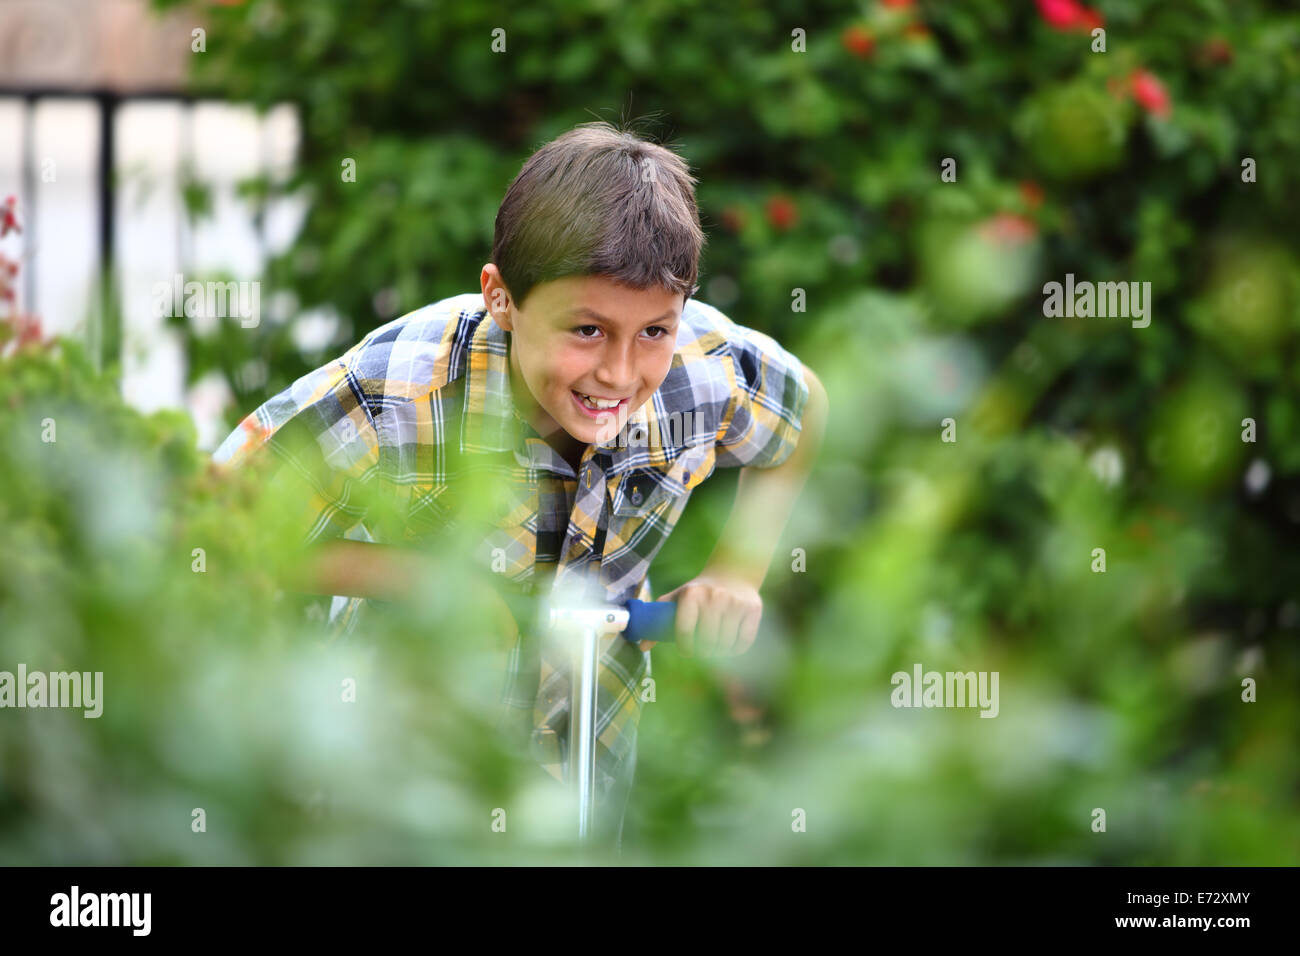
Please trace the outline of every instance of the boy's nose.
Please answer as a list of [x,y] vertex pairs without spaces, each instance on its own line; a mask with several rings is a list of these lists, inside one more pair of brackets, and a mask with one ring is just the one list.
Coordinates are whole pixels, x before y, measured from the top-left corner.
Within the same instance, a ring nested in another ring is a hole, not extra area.
[[607,350],[602,362],[594,373],[595,380],[602,386],[621,396],[629,394],[636,381],[635,368],[632,358],[629,354],[620,350]]

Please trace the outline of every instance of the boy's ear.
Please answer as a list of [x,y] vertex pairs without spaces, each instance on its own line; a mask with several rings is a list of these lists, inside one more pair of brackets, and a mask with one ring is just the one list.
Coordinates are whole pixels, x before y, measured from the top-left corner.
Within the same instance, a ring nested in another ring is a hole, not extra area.
[[510,299],[509,295],[504,288],[498,285],[492,291],[488,299],[488,306],[498,326],[507,331],[513,331],[511,318]]
[[495,265],[489,263],[484,268],[481,279],[483,288],[485,305],[492,314],[498,325],[507,331],[511,331],[510,306],[510,295]]

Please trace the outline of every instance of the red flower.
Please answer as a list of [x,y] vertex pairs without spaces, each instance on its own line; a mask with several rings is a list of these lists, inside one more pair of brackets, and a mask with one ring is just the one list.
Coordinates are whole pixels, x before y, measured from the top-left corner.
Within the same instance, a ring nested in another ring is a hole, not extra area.
[[843,32],[841,38],[844,48],[857,57],[865,59],[873,54],[875,47],[875,39],[873,33],[857,25],[846,28]]
[[1105,24],[1102,16],[1096,11],[1084,6],[1076,0],[1036,0],[1041,17],[1050,26],[1061,31],[1076,30],[1088,32]]
[[792,200],[784,196],[775,196],[768,200],[766,207],[766,212],[769,222],[776,227],[783,230],[788,229],[797,221],[797,208]]
[[254,441],[259,443],[264,441],[271,433],[273,429],[271,427],[261,425],[254,415],[250,415],[245,417],[240,423],[239,428],[248,435],[253,437]]
[[1036,182],[1030,181],[1024,181],[1019,184],[1020,195],[1028,207],[1033,208],[1037,208],[1042,204],[1044,196],[1043,190]]
[[1037,228],[1034,222],[1026,217],[1010,213],[1003,212],[990,217],[980,224],[978,228],[981,236],[989,241],[1001,244],[1009,244],[1027,241],[1037,236]]
[[1225,64],[1232,61],[1234,54],[1232,46],[1225,40],[1221,38],[1211,38],[1201,47],[1200,52],[1202,59],[1211,64]]
[[1100,28],[1104,26],[1104,19],[1099,12],[1088,8],[1081,8],[1078,21],[1078,29],[1083,32],[1091,33],[1095,29]]
[[1129,535],[1134,538],[1144,541],[1149,540],[1151,536],[1151,530],[1147,524],[1142,521],[1138,521],[1131,526],[1129,530]]
[[[0,354],[8,357],[29,345],[42,345],[42,332],[38,317],[16,313],[4,321],[5,328],[0,333]],[[15,395],[11,400],[11,407],[15,406]]]
[[905,9],[914,5],[914,0],[881,0],[881,5],[885,7],[897,9]]
[[1171,101],[1164,86],[1157,77],[1148,71],[1139,69],[1130,75],[1131,91],[1135,99],[1147,112],[1163,118],[1169,116],[1171,109]]
[[721,214],[721,218],[723,226],[734,233],[741,231],[745,224],[746,218],[744,209],[738,206],[733,205],[725,208]]
[[0,238],[12,231],[21,234],[21,229],[18,224],[15,212],[16,201],[16,197],[10,195],[5,201],[3,208],[3,212],[0,216]]
[[16,323],[18,332],[16,343],[17,347],[21,348],[28,344],[35,344],[41,342],[41,326],[39,318],[35,316],[19,316]]

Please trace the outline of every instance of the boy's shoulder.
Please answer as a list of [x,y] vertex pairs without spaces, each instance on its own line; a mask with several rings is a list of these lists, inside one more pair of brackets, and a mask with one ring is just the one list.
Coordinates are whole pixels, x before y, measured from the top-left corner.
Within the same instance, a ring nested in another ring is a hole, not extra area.
[[695,299],[688,299],[682,311],[682,330],[679,330],[675,370],[680,369],[694,380],[712,379],[727,392],[743,391],[753,398],[763,391],[775,391],[779,400],[787,400],[802,407],[802,393],[806,388],[801,361],[770,335],[737,323],[719,309]]
[[717,461],[718,465],[770,467],[784,461],[794,449],[801,427],[802,415],[810,393],[801,361],[771,336],[738,323],[713,306],[691,298],[684,306],[677,353],[669,376],[672,386],[661,390],[682,408],[669,408],[668,412],[689,410],[683,406],[691,405],[696,415],[703,412],[706,425],[717,435]]
[[240,464],[286,426],[306,431],[325,447],[365,446],[361,429],[390,411],[441,390],[463,376],[473,338],[485,313],[481,294],[461,294],[432,303],[375,328],[342,355],[300,377],[245,417],[214,453],[216,463]]
[[481,293],[465,293],[440,300],[417,309],[372,330],[342,356],[340,362],[372,408],[378,410],[419,398],[463,378],[475,334],[487,314]]

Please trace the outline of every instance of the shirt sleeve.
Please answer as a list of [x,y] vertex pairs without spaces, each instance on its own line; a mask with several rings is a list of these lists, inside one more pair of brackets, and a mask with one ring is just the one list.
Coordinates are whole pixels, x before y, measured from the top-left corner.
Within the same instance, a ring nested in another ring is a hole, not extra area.
[[300,529],[304,543],[343,537],[371,537],[364,525],[371,483],[378,473],[379,443],[375,426],[359,385],[347,363],[341,359],[308,374],[247,416],[214,453],[214,462],[229,467],[255,467],[267,470],[267,490],[296,510],[293,526]]
[[791,455],[797,445],[809,392],[800,361],[771,337],[720,317],[735,370],[736,385],[717,440],[717,464],[721,466],[765,468],[780,465]]

